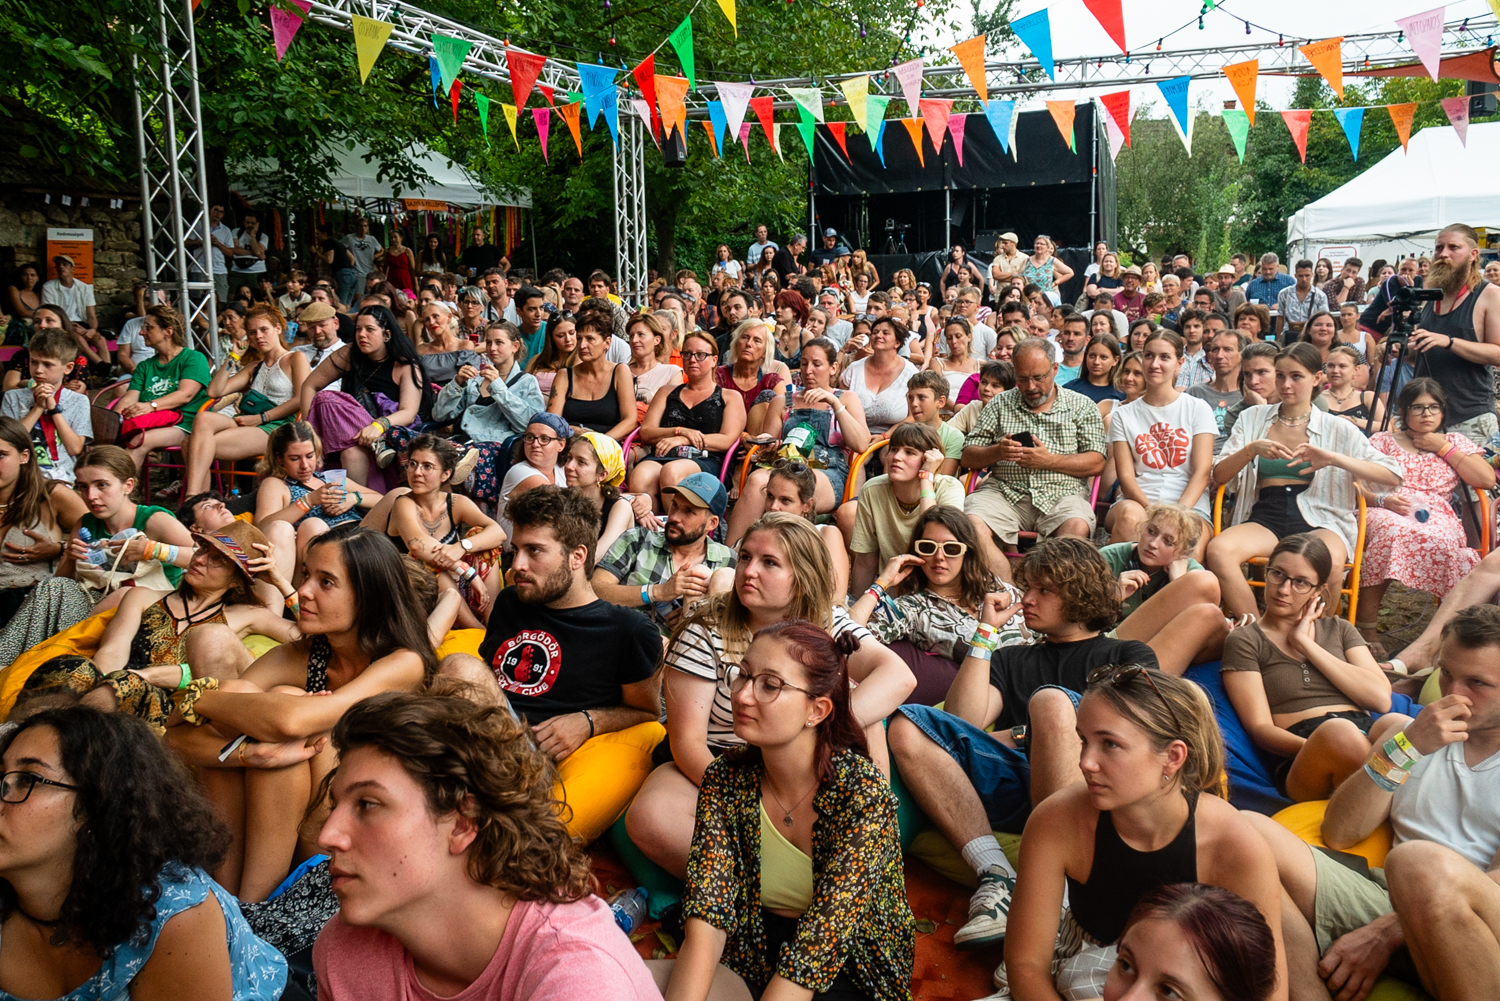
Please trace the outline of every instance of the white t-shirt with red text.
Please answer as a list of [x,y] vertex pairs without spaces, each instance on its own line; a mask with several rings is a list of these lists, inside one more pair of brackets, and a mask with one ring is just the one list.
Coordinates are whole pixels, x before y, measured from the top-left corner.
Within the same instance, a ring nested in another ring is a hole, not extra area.
[[[1152,503],[1177,503],[1191,477],[1190,461],[1193,438],[1199,434],[1218,435],[1218,429],[1212,408],[1203,400],[1181,392],[1176,401],[1164,407],[1150,407],[1143,397],[1114,409],[1108,441],[1127,443],[1134,457],[1134,472],[1142,492]],[[1193,508],[1206,519],[1211,518],[1210,491],[1206,488]]]

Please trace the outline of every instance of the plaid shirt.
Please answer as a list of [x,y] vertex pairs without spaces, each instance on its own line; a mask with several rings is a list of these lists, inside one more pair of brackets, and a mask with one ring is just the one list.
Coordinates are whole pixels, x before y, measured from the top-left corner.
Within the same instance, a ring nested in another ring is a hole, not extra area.
[[[624,532],[598,562],[597,566],[613,574],[620,583],[638,587],[663,583],[672,577],[675,571],[671,550],[666,541],[664,532],[650,531],[642,526]],[[737,560],[736,552],[708,538],[706,554],[702,564],[712,570],[734,566]],[[651,607],[642,609],[660,629],[668,629],[666,615],[682,605],[680,598],[669,602],[655,602]]]
[[[1000,393],[985,406],[965,442],[966,447],[985,447],[997,444],[1004,435],[1028,431],[1055,455],[1074,455],[1089,451],[1106,454],[1103,422],[1096,404],[1084,395],[1059,387],[1051,409],[1044,413],[1028,409],[1019,388]],[[1003,460],[995,463],[988,478],[980,489],[997,489],[1012,503],[1027,497],[1038,510],[1049,511],[1062,497],[1087,494],[1087,481],[1055,470],[1031,469]]]
[[1185,389],[1212,382],[1214,378],[1214,373],[1207,361],[1205,350],[1200,350],[1197,355],[1185,355],[1175,385],[1177,389]]

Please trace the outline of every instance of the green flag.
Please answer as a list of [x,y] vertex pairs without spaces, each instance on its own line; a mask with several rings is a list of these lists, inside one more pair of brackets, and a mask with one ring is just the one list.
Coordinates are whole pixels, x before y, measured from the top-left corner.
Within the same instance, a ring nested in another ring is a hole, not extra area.
[[488,117],[490,100],[484,93],[475,91],[475,99],[477,104],[483,132],[487,146],[489,144],[488,135]]
[[796,123],[796,127],[800,134],[810,161],[813,157],[814,137],[816,122],[808,108],[799,105],[798,109],[800,117],[800,122]]
[[1222,116],[1236,148],[1239,161],[1243,163],[1245,155],[1247,139],[1250,126],[1248,116],[1244,110],[1238,109],[1226,109],[1222,111]]
[[671,34],[668,40],[676,53],[693,90],[697,90],[692,25],[689,15],[681,23]]
[[457,77],[468,54],[473,46],[472,42],[435,33],[432,37],[434,53],[442,78],[443,93],[451,92],[453,82]]

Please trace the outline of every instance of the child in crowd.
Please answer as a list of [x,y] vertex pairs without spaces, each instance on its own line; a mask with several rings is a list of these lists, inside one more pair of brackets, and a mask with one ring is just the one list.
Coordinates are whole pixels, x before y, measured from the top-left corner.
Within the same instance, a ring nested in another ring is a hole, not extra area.
[[75,482],[75,462],[93,436],[90,402],[86,396],[64,386],[75,366],[77,346],[71,335],[62,330],[48,329],[37,332],[28,345],[30,360],[30,384],[6,392],[0,406],[0,414],[18,419],[31,435],[35,459],[47,483],[49,498],[63,527],[71,531],[87,509],[72,488]]
[[948,419],[947,424],[966,436],[972,429],[982,408],[996,395],[1014,387],[1015,383],[1014,367],[1007,361],[989,361],[982,365],[979,372],[964,385],[967,390],[972,384],[975,391],[975,398],[964,404]]
[[928,370],[912,375],[907,386],[908,417],[906,422],[928,427],[938,432],[944,459],[937,471],[939,475],[952,476],[957,472],[964,444],[964,433],[944,423],[943,416],[948,409],[949,386],[946,378],[941,373]]

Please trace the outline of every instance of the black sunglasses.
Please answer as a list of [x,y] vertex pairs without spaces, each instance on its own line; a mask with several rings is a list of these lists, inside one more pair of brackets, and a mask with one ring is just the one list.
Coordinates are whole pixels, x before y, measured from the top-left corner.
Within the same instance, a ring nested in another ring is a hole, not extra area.
[[1144,666],[1137,665],[1104,665],[1091,672],[1087,678],[1088,685],[1093,685],[1108,682],[1117,688],[1123,688],[1139,676],[1143,677],[1166,708],[1179,734],[1183,734],[1185,731],[1171,704],[1165,697],[1153,680],[1151,670]]

